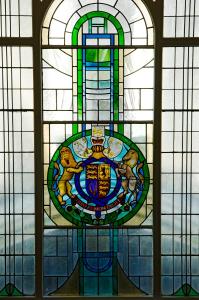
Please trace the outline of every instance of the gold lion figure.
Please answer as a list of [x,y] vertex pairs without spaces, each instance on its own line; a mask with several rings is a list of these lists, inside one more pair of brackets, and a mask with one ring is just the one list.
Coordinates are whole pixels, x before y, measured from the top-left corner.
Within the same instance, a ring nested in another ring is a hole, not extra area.
[[118,163],[118,167],[116,171],[118,177],[123,176],[122,185],[124,191],[119,196],[119,198],[123,198],[129,191],[133,193],[135,197],[136,195],[136,187],[137,179],[139,179],[142,184],[144,183],[144,179],[143,175],[140,174],[139,169],[143,167],[143,163],[138,163],[138,154],[135,150],[131,149],[130,149],[123,158],[121,163]]
[[[78,163],[76,162],[72,153],[71,149],[67,147],[63,147],[60,152],[60,154],[61,164],[64,169],[63,173],[59,181],[57,186],[59,190],[59,193],[57,197],[61,205],[65,205],[65,200],[64,202],[63,197],[66,193],[70,198],[74,199],[76,196],[71,193],[72,187],[72,186],[69,181],[73,178],[74,174],[82,172],[83,168],[80,164],[82,162]],[[57,179],[60,175],[60,169],[59,164],[55,161],[54,166],[58,171],[57,175],[54,178],[55,182]]]

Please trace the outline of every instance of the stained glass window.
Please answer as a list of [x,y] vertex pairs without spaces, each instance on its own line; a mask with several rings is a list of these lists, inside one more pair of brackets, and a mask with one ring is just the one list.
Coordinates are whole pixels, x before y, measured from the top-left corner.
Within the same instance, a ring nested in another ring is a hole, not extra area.
[[[153,122],[154,68],[153,25],[147,9],[131,1],[118,1],[114,3],[77,1],[62,1],[59,6],[56,5],[49,10],[43,23],[42,39],[43,43],[42,55],[43,71],[44,165],[44,184],[45,188],[44,203],[44,295],[59,296],[76,295],[89,296],[140,295],[151,294],[153,285],[152,274],[153,270],[152,249],[152,206]],[[61,247],[62,241],[68,245],[65,252]],[[131,253],[136,241],[138,252]],[[77,277],[79,282],[75,289],[72,287]],[[65,7],[70,8],[67,14],[63,14]],[[133,15],[129,14],[128,5],[132,8]],[[134,268],[135,260],[140,267]],[[121,285],[126,285],[126,291]],[[146,81],[140,80],[147,77]]]
[[9,297],[43,299],[99,297],[144,299],[199,298],[199,264],[198,151],[198,51],[199,47],[198,32],[199,0],[193,0],[0,0],[0,297],[5,300]]

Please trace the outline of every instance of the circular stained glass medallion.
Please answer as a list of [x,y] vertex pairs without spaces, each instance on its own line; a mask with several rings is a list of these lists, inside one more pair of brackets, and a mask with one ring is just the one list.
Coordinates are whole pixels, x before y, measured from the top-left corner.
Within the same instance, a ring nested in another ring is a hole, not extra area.
[[149,189],[149,170],[146,160],[136,144],[124,136],[118,133],[106,130],[102,127],[97,127],[86,131],[82,137],[82,132],[71,137],[61,144],[54,154],[49,166],[48,175],[48,189],[52,200],[55,206],[62,216],[77,226],[83,226],[84,224],[99,225],[113,224],[115,226],[125,223],[135,215],[144,203]]

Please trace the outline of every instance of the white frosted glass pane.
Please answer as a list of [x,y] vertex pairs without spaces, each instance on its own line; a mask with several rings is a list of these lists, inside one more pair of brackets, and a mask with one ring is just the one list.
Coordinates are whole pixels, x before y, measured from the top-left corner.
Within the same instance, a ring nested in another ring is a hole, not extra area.
[[187,83],[186,76],[187,74],[182,71],[184,70],[180,69],[176,69],[175,72],[175,88],[178,89],[182,89],[183,87],[183,81],[184,79],[184,84],[186,87]]
[[22,196],[21,194],[15,194],[15,201],[14,199],[15,203],[14,211],[17,215],[18,212],[19,214],[23,211]]
[[23,173],[23,192],[26,193],[34,193],[34,173]]
[[71,112],[66,112],[64,111],[60,112],[52,111],[54,112],[46,111],[44,113],[44,121],[57,121],[57,120],[61,121],[66,120],[68,121],[73,120],[73,113]]
[[139,109],[140,107],[140,91],[138,90],[125,89],[124,94],[124,105],[125,109],[131,110],[134,109]]
[[31,112],[22,112],[22,131],[33,131],[33,113]]
[[23,109],[32,109],[33,107],[33,90],[21,90],[22,106]]
[[163,193],[173,193],[173,175],[171,174],[162,174],[161,177],[162,180],[161,181],[162,190],[160,191]]
[[34,236],[32,235],[26,235],[25,237],[24,235],[23,244],[23,253],[26,254],[34,254],[35,252],[35,243]]
[[176,1],[170,0],[165,0],[164,3],[164,16],[175,16],[176,12]]
[[28,47],[21,47],[21,67],[32,67],[33,61],[32,52],[32,48]]
[[167,173],[172,173],[173,171],[173,154],[167,153],[169,154],[162,154],[162,164],[161,166],[162,172]]
[[192,130],[195,131],[199,131],[199,121],[198,123],[199,117],[199,112],[193,112],[192,115],[193,119],[191,120],[193,120],[192,125]]
[[153,120],[153,112],[151,111],[138,111],[134,112],[130,111],[126,111],[124,114],[124,119],[126,120],[133,121],[131,120],[138,121],[149,121]]
[[43,72],[43,87],[47,89],[58,88],[68,88],[72,87],[72,78],[59,72],[55,70],[50,69],[50,70],[45,69]]
[[[19,47],[12,47],[12,66],[15,67],[20,67],[20,52]],[[21,49],[23,49],[22,47]]]
[[32,13],[32,0],[20,0],[20,14],[23,15],[31,15]]
[[[103,110],[105,111],[99,111],[99,120],[101,121],[106,120],[110,120],[110,110],[108,111]],[[94,116],[96,113],[97,112],[94,112]],[[96,118],[95,120],[97,120]]]
[[176,37],[183,37],[184,35],[184,28],[185,18],[183,17],[177,17],[176,20]]
[[118,0],[100,0],[101,3],[103,3],[107,4],[111,6],[115,6],[115,5],[117,1]]
[[64,45],[64,39],[60,39],[56,38],[55,39],[51,38],[49,38],[49,44],[52,45]]
[[195,47],[193,50],[193,56],[194,62],[193,63],[195,68],[198,67],[199,67],[199,47]]
[[199,153],[193,153],[192,156],[192,172],[195,173],[193,172],[199,173]]
[[173,131],[174,127],[173,129],[173,121],[174,113],[172,112],[163,112],[162,117],[162,130],[165,131]]
[[12,69],[13,79],[13,88],[20,88],[20,70],[18,69]]
[[52,19],[49,33],[49,38],[64,38],[64,34],[66,26],[66,25],[56,20]]
[[23,172],[34,172],[34,154],[32,153],[24,153],[23,156]]
[[5,16],[1,16],[1,18],[2,22],[0,23],[1,35],[1,36],[5,36]]
[[163,132],[162,135],[162,151],[165,152],[172,152],[173,150],[173,143],[170,141],[173,141],[173,133],[171,132]]
[[88,13],[93,11],[97,11],[97,4],[93,4],[93,2],[91,3],[89,3],[89,5],[84,6],[80,9],[79,9],[78,13],[82,16],[83,16]]
[[139,9],[138,8],[133,2],[134,1],[126,0],[119,0],[116,5],[116,7],[127,19],[129,23],[133,22],[141,18],[142,18],[142,16]]
[[23,230],[25,234],[34,234],[35,230],[35,227],[34,223],[35,225],[34,218],[35,220],[34,216],[28,215],[24,215],[23,218]]
[[[194,37],[199,37],[199,17],[197,16],[195,17],[194,18],[194,25],[195,23],[194,30]],[[199,13],[199,9],[197,13],[198,15]]]
[[14,177],[15,189],[15,193],[22,193],[22,175],[20,174],[16,174],[15,172]]
[[[182,133],[176,132],[174,134],[174,151],[182,151],[183,147],[182,142]],[[184,143],[184,140],[183,141]]]
[[[102,11],[107,12],[114,16],[118,13],[118,12],[119,11],[114,8],[113,7],[102,4],[99,4],[99,11]],[[101,0],[100,2],[102,2]]]
[[[97,108],[98,102],[99,101],[93,100],[91,101],[87,100],[87,109],[89,110],[93,110],[96,106]],[[109,106],[110,108],[110,105]]]
[[[183,50],[186,50],[182,47],[177,47],[175,48],[176,54],[176,63],[175,61],[176,67],[183,67],[184,62],[185,63],[187,57],[184,57],[185,51]],[[185,61],[184,60],[185,58]],[[174,65],[173,66],[174,68]]]
[[175,48],[174,48],[167,47],[163,49],[163,67],[166,68],[174,67],[175,50]]
[[[187,16],[189,13],[189,5],[188,6],[186,2],[187,2],[187,0],[177,0],[177,15],[179,16],[183,16],[185,13],[185,4],[186,6],[187,12]],[[188,0],[188,4],[191,2],[189,1]],[[171,0],[170,1],[171,3]],[[197,3],[197,0],[196,1]]]
[[43,58],[45,62],[49,64],[49,68],[50,66],[63,73],[68,75],[72,76],[72,57],[68,55],[60,50],[56,50],[53,49],[49,50],[43,50]]
[[32,36],[32,18],[30,17],[22,17],[21,15],[20,20],[20,36],[24,37],[28,37]]
[[11,18],[11,37],[18,37],[19,35],[19,17],[13,16]]
[[17,112],[16,112],[14,113],[13,114],[13,126],[15,131],[21,131],[21,113]]
[[93,1],[87,0],[80,0],[81,5],[83,6],[88,5],[92,3],[97,3],[97,0],[91,0]]
[[96,121],[98,118],[98,112],[96,111],[92,111],[88,112],[87,110],[86,116],[86,120],[91,120]]
[[192,135],[192,151],[194,151],[199,152],[199,141],[198,143],[199,139],[199,132],[193,132]]
[[149,90],[145,89],[147,90],[142,90],[141,93],[141,109],[153,109],[154,105],[154,99],[153,90]]
[[146,126],[142,124],[133,124],[131,128],[132,131],[131,134],[133,138],[133,141],[136,143],[144,143],[146,140]]
[[181,153],[175,153],[174,156],[174,172],[176,172],[177,174],[177,172],[181,173],[182,171],[182,164],[184,169],[184,166],[186,169],[186,165],[187,161],[185,157],[186,157],[186,153],[184,158]]
[[167,37],[174,37],[175,35],[175,18],[173,17],[164,17],[164,36]]
[[14,145],[14,151],[17,151],[15,152],[19,151],[20,153],[21,149],[21,133],[17,132],[15,132],[14,135],[14,142],[15,140]]
[[0,192],[2,195],[5,191],[4,190],[4,175],[2,174],[0,174]]
[[53,143],[62,143],[65,139],[65,125],[61,125],[63,124],[59,125],[51,125],[50,128],[50,141]]
[[43,109],[46,110],[56,110],[56,91],[54,90],[44,90],[43,93]]
[[23,141],[22,150],[25,151],[33,151],[34,149],[34,137],[33,133],[29,132],[23,132],[22,135]]
[[17,90],[16,90],[14,91],[13,92],[13,109],[20,109],[21,107],[21,91]]
[[172,234],[173,232],[173,218],[174,217],[170,216],[166,215],[168,216],[162,216],[161,225],[163,235],[164,234]]
[[131,45],[132,41],[131,36],[131,32],[126,33],[124,34],[125,40],[125,45]]
[[199,174],[192,174],[192,192],[195,193],[199,193]]
[[72,106],[73,103],[72,98],[72,90],[70,91],[71,90],[68,90],[64,91],[57,91],[57,106],[58,110],[72,110],[73,107]]
[[153,71],[154,70],[149,68],[147,69],[142,69],[139,71],[125,78],[124,83],[124,87],[127,88],[153,88],[154,84]]
[[136,21],[138,22],[132,24],[131,26],[132,36],[134,38],[138,37],[139,38],[146,38],[147,36],[146,26],[144,21],[143,19],[139,21]]
[[144,49],[138,49],[125,56],[124,61],[124,74],[125,76],[142,68],[146,65],[150,63],[153,59],[154,57],[154,53],[153,49],[148,50]]
[[26,213],[33,213],[34,211],[34,199],[35,201],[34,196],[33,194],[25,195],[24,193],[23,197],[23,201],[24,203],[23,208],[23,212]]
[[[183,123],[183,119],[182,118],[183,116],[181,112],[175,112],[175,122],[174,127],[175,125],[175,131],[182,131],[183,129],[182,127]],[[185,123],[184,124],[185,126]]]
[[22,216],[18,215],[16,215],[15,218],[15,233],[17,234],[21,234],[22,232]]
[[173,89],[174,87],[174,70],[172,69],[165,69],[167,70],[163,70],[163,89]]
[[12,15],[18,15],[19,13],[18,1],[14,0],[10,0],[10,4]]
[[67,23],[68,21],[74,13],[77,10],[81,7],[78,1],[79,0],[72,0],[74,1],[68,0],[66,0],[62,2],[61,5],[59,5],[54,15],[54,18],[63,22],[63,23]]
[[21,69],[21,87],[24,88],[33,88],[33,74],[32,70],[28,69]]
[[193,87],[194,89],[198,89],[199,87],[199,69],[194,69],[193,72]]
[[72,41],[72,34],[71,33],[67,33],[66,31],[65,36],[65,45],[71,45]]

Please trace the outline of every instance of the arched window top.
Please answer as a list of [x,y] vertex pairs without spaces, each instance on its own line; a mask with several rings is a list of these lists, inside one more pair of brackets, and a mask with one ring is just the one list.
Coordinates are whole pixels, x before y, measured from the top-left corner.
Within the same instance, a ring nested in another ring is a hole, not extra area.
[[[124,38],[122,43],[118,44],[133,45],[153,45],[154,41],[154,31],[152,19],[145,5],[139,0],[96,0],[89,1],[85,0],[73,0],[75,1],[67,0],[55,0],[48,9],[44,20],[42,30],[42,45],[65,45],[67,46],[74,45],[74,29],[79,21],[83,19],[82,24],[84,23],[84,30],[88,30],[89,23],[88,21],[93,19],[99,17],[103,17],[106,21],[107,33],[113,33],[118,32],[118,23],[122,27],[119,32],[123,31]],[[97,14],[91,18],[91,13]],[[100,27],[100,24],[95,24],[95,27]]]

